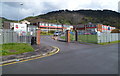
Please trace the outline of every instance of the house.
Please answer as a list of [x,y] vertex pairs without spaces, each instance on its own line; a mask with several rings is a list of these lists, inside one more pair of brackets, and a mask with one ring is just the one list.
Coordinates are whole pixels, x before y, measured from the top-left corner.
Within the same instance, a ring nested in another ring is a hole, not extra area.
[[19,23],[23,24],[30,24],[30,22],[26,20],[24,20]]

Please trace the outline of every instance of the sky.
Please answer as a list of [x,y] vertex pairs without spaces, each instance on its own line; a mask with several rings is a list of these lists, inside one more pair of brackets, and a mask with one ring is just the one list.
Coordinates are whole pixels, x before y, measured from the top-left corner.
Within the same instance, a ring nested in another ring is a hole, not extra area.
[[118,8],[120,13],[120,9],[118,5],[119,0],[1,0],[0,5],[0,17],[4,17],[8,19],[15,20],[19,20],[29,16],[36,16],[38,15],[47,13],[52,11],[63,10],[67,10],[65,9],[72,10],[78,10],[83,9],[87,10],[88,9],[97,10],[101,10],[105,9],[112,10],[118,12]]

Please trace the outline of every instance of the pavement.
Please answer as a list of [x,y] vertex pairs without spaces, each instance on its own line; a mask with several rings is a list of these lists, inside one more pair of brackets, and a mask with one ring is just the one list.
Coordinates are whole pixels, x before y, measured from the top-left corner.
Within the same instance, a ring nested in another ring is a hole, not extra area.
[[20,54],[14,55],[4,56],[0,57],[1,60],[2,58],[2,62],[0,62],[1,65],[0,66],[5,65],[7,65],[20,62],[23,61],[25,61],[29,59],[29,60],[33,58],[37,58],[35,57],[39,58],[37,57],[43,57],[45,54],[47,56],[51,53],[55,54],[53,53],[57,51],[57,49],[55,47],[43,44],[38,45],[34,44],[35,45],[31,45],[34,49],[34,51],[30,52],[28,52]]
[[14,64],[2,66],[2,73],[5,74],[118,74],[118,44],[101,45],[93,44],[82,43],[82,44],[77,42],[67,43],[63,40],[54,40],[50,38],[52,36],[43,36],[44,38],[41,37],[41,44],[43,43],[51,46],[55,46],[59,48],[60,48],[60,52],[59,52],[56,54],[51,56],[38,59],[31,60],[24,62],[22,62]]

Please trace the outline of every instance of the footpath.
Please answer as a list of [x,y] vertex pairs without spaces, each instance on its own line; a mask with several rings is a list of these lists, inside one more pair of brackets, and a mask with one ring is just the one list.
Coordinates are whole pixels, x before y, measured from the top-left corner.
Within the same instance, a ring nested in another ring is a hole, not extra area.
[[26,61],[35,59],[49,56],[54,54],[58,52],[59,52],[59,48],[53,46],[49,46],[44,44],[39,44],[41,45],[33,45],[31,46],[35,49],[34,50],[33,52],[29,52],[15,55],[3,56],[0,57],[0,60],[3,62],[0,62],[1,67],[3,65],[13,64],[14,63]]

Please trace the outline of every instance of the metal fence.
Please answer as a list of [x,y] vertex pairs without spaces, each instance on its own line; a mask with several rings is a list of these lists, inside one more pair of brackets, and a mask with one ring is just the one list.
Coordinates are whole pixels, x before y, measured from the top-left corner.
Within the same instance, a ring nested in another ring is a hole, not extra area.
[[78,41],[81,42],[95,43],[102,43],[109,42],[116,41],[120,40],[119,36],[120,38],[120,34],[118,33],[102,33],[99,35],[95,34],[97,35],[78,35]]
[[[80,32],[82,31],[78,32],[77,41],[80,42],[94,43],[102,43],[109,42],[116,41],[120,40],[120,33],[102,33],[98,34],[94,32],[86,31],[88,32]],[[75,33],[75,31],[71,31],[73,32],[70,32],[70,37],[71,41],[75,41],[75,36],[76,38]]]
[[9,43],[30,43],[31,45],[31,41],[34,36],[35,38],[35,34],[33,35],[29,35],[29,33],[28,31],[26,35],[19,35],[18,33],[11,30],[7,30],[3,29],[5,30],[1,29],[0,30],[0,44]]
[[120,40],[120,33],[102,33],[98,36],[97,37],[98,42],[96,43],[100,43],[109,42],[116,41]]

